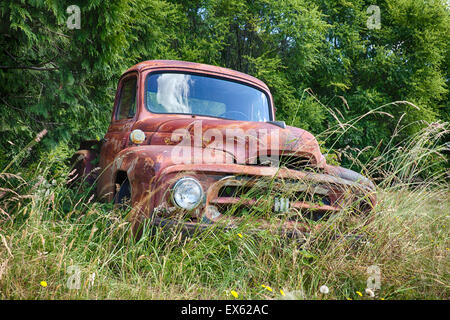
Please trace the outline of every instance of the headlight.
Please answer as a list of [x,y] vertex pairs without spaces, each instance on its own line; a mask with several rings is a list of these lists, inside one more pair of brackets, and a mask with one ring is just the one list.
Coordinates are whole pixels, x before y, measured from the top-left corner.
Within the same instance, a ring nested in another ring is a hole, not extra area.
[[187,210],[191,210],[197,207],[201,203],[203,195],[203,191],[201,186],[199,182],[192,178],[186,177],[178,180],[173,187],[172,192],[172,199],[175,204],[180,207]]

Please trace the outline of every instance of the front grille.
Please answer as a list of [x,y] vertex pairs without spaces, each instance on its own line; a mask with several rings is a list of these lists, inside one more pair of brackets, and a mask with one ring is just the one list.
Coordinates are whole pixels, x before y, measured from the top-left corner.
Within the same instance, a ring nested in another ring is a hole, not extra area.
[[326,196],[329,191],[318,186],[304,186],[300,185],[297,190],[285,190],[290,187],[281,188],[276,186],[266,187],[258,185],[243,185],[239,186],[233,185],[227,185],[222,187],[221,187],[218,193],[218,197],[231,197],[238,198],[242,197],[249,198],[256,198],[268,196],[279,197],[287,197],[293,201],[304,201],[319,204]]
[[329,191],[326,187],[312,184],[308,185],[300,181],[292,181],[256,179],[254,177],[241,180],[231,179],[223,184],[219,189],[216,197],[212,199],[211,204],[218,206],[220,212],[231,212],[233,216],[241,216],[247,214],[252,207],[253,211],[256,207],[260,211],[269,211],[281,213],[293,209],[301,213],[306,217],[313,219],[322,218],[326,212],[339,210],[331,206],[331,202],[328,196]]
[[219,191],[218,196],[221,197],[241,197],[239,196],[250,194],[252,190],[252,186],[241,186],[229,185],[227,186],[223,186]]

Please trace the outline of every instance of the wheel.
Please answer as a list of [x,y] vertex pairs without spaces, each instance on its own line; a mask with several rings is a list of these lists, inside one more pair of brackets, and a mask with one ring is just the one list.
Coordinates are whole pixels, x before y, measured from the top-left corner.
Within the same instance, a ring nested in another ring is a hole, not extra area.
[[120,186],[119,190],[116,194],[114,198],[114,203],[120,205],[124,205],[131,200],[131,191],[130,184],[128,179],[126,179]]

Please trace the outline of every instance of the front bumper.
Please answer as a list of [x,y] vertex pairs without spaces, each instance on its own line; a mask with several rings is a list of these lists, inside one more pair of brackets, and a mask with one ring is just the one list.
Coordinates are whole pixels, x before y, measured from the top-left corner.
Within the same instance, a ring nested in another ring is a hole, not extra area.
[[[169,229],[173,231],[179,231],[183,234],[191,237],[197,234],[218,230],[221,232],[229,232],[238,228],[236,225],[215,225],[208,223],[191,222],[166,218],[154,216],[151,221],[151,226],[164,229]],[[281,237],[289,239],[305,240],[308,234],[308,230],[302,226],[294,227],[292,226],[287,228],[283,226],[274,227],[272,224],[270,231],[274,234],[277,234]],[[251,234],[263,229],[261,228],[253,228],[246,234]]]

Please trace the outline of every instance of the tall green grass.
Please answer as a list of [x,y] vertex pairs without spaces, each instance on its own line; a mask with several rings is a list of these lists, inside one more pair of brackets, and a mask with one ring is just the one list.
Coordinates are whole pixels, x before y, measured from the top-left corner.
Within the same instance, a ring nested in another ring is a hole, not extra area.
[[[432,170],[434,166],[446,166],[446,159],[438,142],[449,131],[446,123],[430,124],[421,132],[398,145],[390,144],[368,163],[361,164],[364,173],[377,178],[378,203],[373,214],[369,216],[354,216],[348,209],[321,223],[321,227],[312,230],[303,243],[281,237],[264,229],[253,234],[251,221],[227,232],[215,228],[192,237],[183,237],[179,230],[160,230],[145,226],[142,237],[137,240],[130,237],[130,225],[127,219],[128,209],[115,208],[112,204],[94,202],[91,189],[76,190],[67,187],[67,174],[71,169],[61,161],[69,154],[64,148],[53,152],[27,172],[0,173],[0,298],[5,299],[234,299],[230,292],[236,290],[239,299],[449,299],[450,289],[449,189],[444,171]],[[369,275],[367,268],[376,265],[381,269],[381,289],[375,291],[375,297],[368,296],[365,291]],[[66,285],[71,278],[71,265],[80,269],[80,289],[71,289]],[[321,293],[319,289],[324,284],[330,289],[328,294]],[[345,238],[348,234],[360,235],[361,239]],[[358,163],[358,157],[352,157],[354,163]]]

